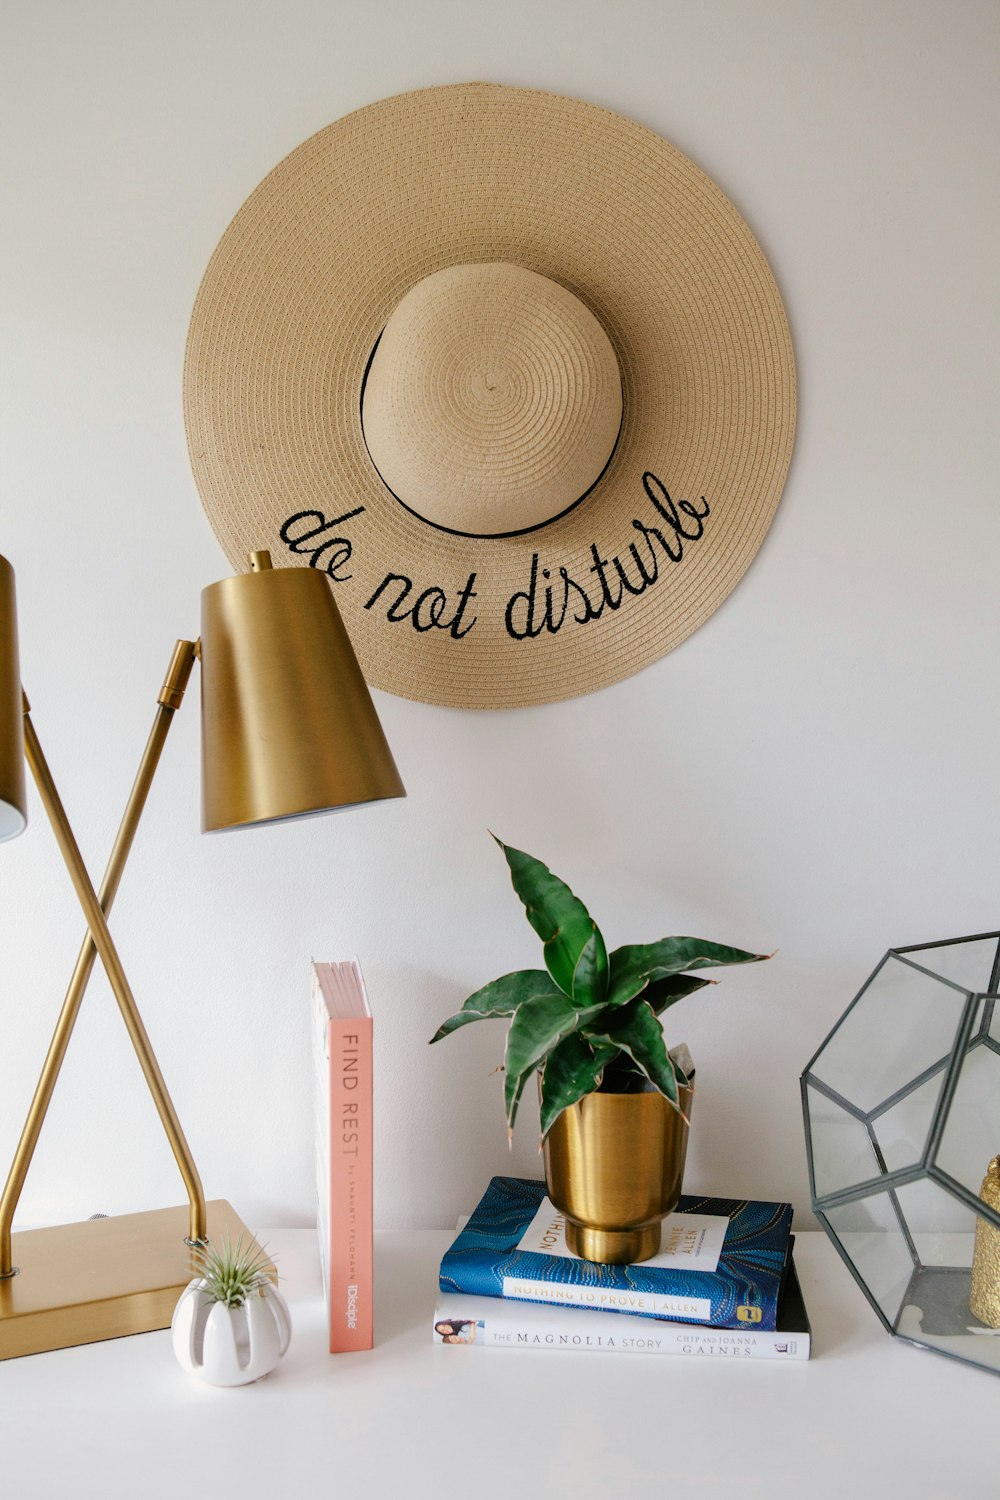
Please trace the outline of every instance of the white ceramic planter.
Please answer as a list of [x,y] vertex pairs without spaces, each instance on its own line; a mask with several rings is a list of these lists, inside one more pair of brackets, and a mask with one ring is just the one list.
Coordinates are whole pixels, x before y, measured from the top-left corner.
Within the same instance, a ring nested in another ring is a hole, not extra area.
[[255,1381],[269,1372],[287,1349],[291,1335],[291,1322],[287,1304],[275,1286],[269,1283],[261,1293],[250,1297],[242,1307],[230,1308],[207,1297],[201,1278],[189,1282],[177,1303],[171,1325],[173,1347],[180,1365],[196,1378],[216,1386],[237,1386]]

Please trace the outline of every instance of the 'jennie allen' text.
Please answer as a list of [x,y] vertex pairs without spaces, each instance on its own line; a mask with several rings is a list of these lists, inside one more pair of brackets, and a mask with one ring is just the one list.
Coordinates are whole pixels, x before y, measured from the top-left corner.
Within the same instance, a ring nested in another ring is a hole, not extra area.
[[[636,516],[630,524],[635,536],[620,553],[605,558],[596,542],[590,545],[591,564],[573,575],[566,566],[543,566],[540,552],[533,552],[526,586],[510,595],[504,610],[504,625],[511,640],[531,640],[546,632],[555,635],[571,623],[583,626],[619,609],[628,598],[641,596],[685,557],[685,545],[701,540],[711,509],[704,495],[698,502],[674,500],[661,480],[649,470],[642,477],[642,489],[653,511],[645,521]],[[408,622],[415,631],[443,630],[459,641],[476,627],[477,572],[473,571],[461,587],[450,590],[435,584],[418,591],[413,579],[402,572],[389,572],[363,605],[366,610],[380,608],[390,623]],[[309,556],[311,566],[321,568],[336,583],[349,581],[353,542],[338,529],[365,510],[362,505],[329,520],[318,510],[299,511],[286,520],[279,533],[291,553]]]

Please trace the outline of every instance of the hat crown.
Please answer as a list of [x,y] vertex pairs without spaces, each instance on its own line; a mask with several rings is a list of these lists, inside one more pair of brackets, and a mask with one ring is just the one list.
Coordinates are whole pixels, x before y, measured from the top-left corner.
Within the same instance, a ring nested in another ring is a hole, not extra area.
[[362,397],[363,430],[370,456],[384,483],[404,506],[432,525],[467,536],[503,536],[536,529],[572,508],[596,483],[614,451],[622,420],[622,381],[612,342],[592,311],[566,287],[525,267],[499,262],[455,265],[423,278],[402,298],[389,319],[372,357]]

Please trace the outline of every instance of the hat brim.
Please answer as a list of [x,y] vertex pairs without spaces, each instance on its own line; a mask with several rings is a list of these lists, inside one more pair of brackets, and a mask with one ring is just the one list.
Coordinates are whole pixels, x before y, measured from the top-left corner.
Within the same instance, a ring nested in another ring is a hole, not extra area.
[[[287,156],[244,203],[214,253],[196,298],[185,355],[184,409],[192,467],[208,517],[233,567],[244,569],[249,552],[269,547],[277,564],[313,565],[327,571],[368,683],[411,699],[460,707],[514,707],[576,696],[615,682],[660,658],[700,626],[736,585],[760,546],[781,495],[795,436],[795,368],[787,321],[773,275],[748,226],[719,188],[666,140],[632,121],[576,99],[498,85],[466,84],[423,90],[378,102],[331,124]],[[422,278],[451,264],[511,261],[562,283],[589,307],[609,334],[621,367],[624,407],[620,436],[608,468],[583,502],[542,529],[513,537],[466,539],[425,524],[388,493],[368,455],[361,428],[361,390],[374,345],[402,296]]]

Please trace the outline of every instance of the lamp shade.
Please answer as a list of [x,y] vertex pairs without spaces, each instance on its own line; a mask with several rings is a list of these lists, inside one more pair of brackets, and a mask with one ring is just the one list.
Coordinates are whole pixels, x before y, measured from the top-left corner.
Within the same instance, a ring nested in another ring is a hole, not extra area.
[[23,832],[27,822],[23,743],[23,698],[20,679],[17,632],[14,571],[6,559],[0,556],[0,842]]
[[253,553],[250,573],[228,578],[203,590],[201,635],[203,826],[206,831],[287,819],[406,795],[325,574],[306,568],[272,569],[269,553]]

